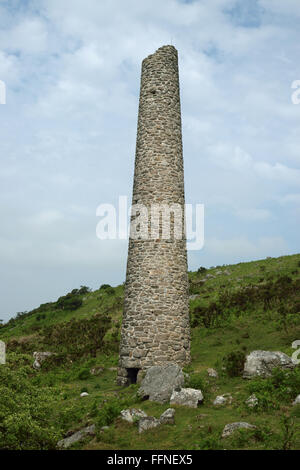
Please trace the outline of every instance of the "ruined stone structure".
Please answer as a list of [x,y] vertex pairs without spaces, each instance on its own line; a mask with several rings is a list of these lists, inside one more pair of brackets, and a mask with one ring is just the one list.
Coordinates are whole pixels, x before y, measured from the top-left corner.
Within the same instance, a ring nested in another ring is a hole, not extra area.
[[[133,204],[142,204],[149,209],[149,239],[130,237],[125,288],[125,297],[120,349],[120,356],[117,381],[121,386],[135,382],[139,371],[154,365],[176,363],[182,366],[190,360],[190,337],[186,241],[184,233],[184,187],[179,82],[177,49],[168,45],[160,48],[153,54],[143,60],[142,67],[135,166],[133,194]],[[180,239],[174,235],[174,214],[171,213],[171,236],[168,240],[162,236],[162,219],[158,219],[159,231],[155,237],[151,236],[150,224],[151,208],[153,204],[179,205],[182,211],[181,222],[183,227]]]

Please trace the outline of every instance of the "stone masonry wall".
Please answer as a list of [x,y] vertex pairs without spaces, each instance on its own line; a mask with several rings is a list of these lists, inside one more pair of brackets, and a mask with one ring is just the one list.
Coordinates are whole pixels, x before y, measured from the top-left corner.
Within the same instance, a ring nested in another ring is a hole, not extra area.
[[[190,359],[190,333],[186,242],[183,229],[183,239],[175,239],[174,234],[167,240],[162,238],[161,233],[154,239],[129,239],[124,309],[121,337],[118,383],[124,385],[130,382],[130,369],[143,370],[153,365],[160,365],[170,363],[186,364]],[[172,46],[164,46],[143,60],[140,94],[133,195],[133,204],[143,204],[149,208],[153,204],[180,204],[182,211],[182,223],[184,219],[184,185],[178,64],[177,50]],[[175,223],[171,218],[171,227]]]

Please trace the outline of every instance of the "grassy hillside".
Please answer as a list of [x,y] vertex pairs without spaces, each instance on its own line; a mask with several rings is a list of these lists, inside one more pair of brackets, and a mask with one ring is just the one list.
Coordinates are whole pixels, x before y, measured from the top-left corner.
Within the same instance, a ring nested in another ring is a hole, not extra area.
[[[195,410],[176,406],[175,426],[165,425],[139,435],[136,426],[121,421],[118,416],[121,409],[128,406],[142,408],[150,415],[158,417],[168,406],[138,400],[136,384],[122,390],[115,383],[123,299],[123,285],[113,288],[105,284],[93,293],[84,287],[76,289],[56,302],[45,304],[30,312],[23,312],[0,328],[0,339],[7,343],[7,364],[0,366],[0,448],[53,448],[58,439],[94,422],[98,428],[96,436],[78,444],[74,448],[93,449],[264,449],[300,448],[300,406],[291,406],[292,401],[300,392],[300,376],[299,367],[290,375],[275,372],[271,379],[245,381],[240,376],[239,361],[253,349],[278,350],[291,355],[294,351],[291,347],[293,341],[300,338],[300,254],[234,265],[220,266],[189,273],[190,283],[190,311],[192,330],[192,362],[186,369],[190,376],[190,386],[203,390],[205,403]],[[225,440],[220,438],[224,425],[236,421],[246,421],[257,426],[256,431],[236,432],[233,437]],[[32,367],[34,351],[51,351],[56,354],[42,364],[41,370],[35,371]],[[232,404],[217,407],[212,404],[214,397],[229,391],[233,398]],[[260,399],[259,409],[252,411],[245,406],[245,400],[253,391]],[[218,379],[208,378],[207,367],[214,367],[220,375]],[[97,376],[90,374],[90,368],[102,365],[103,371]],[[89,395],[81,399],[81,391],[88,391]],[[108,430],[100,430],[108,424]]]

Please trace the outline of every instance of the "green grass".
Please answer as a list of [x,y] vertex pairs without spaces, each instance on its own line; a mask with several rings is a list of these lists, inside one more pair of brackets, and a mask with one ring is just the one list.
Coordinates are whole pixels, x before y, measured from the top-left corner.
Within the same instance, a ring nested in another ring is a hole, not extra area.
[[[97,314],[101,318],[111,318],[96,354],[92,355],[89,351],[71,361],[66,352],[66,344],[56,345],[56,349],[66,360],[37,372],[30,368],[29,376],[33,385],[53,389],[55,404],[49,420],[55,425],[61,437],[68,431],[75,431],[88,424],[102,422],[104,414],[110,422],[108,431],[101,431],[99,423],[97,436],[76,444],[74,448],[91,449],[280,449],[289,446],[294,449],[300,449],[300,416],[299,407],[291,407],[291,400],[281,400],[276,410],[252,412],[243,404],[249,395],[249,382],[239,377],[228,377],[223,369],[223,358],[233,351],[242,351],[245,355],[254,349],[279,350],[292,355],[291,343],[300,338],[300,302],[298,285],[300,276],[300,254],[233,265],[212,268],[203,273],[189,273],[191,296],[190,306],[192,325],[191,363],[185,368],[188,373],[197,374],[203,385],[204,403],[196,409],[176,407],[175,425],[165,425],[148,431],[140,435],[136,426],[122,421],[118,416],[118,404],[142,409],[149,415],[158,417],[169,406],[138,400],[134,386],[123,390],[115,385],[116,370],[109,370],[116,367],[118,360],[118,350],[124,290],[122,284],[109,292],[102,288],[82,296],[82,306],[73,311],[55,309],[55,303],[34,310],[4,325],[0,330],[0,338],[8,343],[8,356],[12,369],[18,370],[24,366],[25,357],[28,364],[32,364],[32,353],[38,345],[39,350],[51,350],[51,346],[43,342],[54,324],[58,332],[66,324],[75,320],[88,320]],[[236,432],[232,438],[220,439],[225,424],[235,421],[246,421],[257,426],[257,432]],[[215,396],[225,393],[232,393],[233,404],[215,407],[212,403]],[[214,303],[220,307],[212,325],[205,327],[205,316]],[[291,442],[287,442],[283,416],[290,416],[292,424],[288,424],[293,430]],[[218,370],[219,379],[209,379],[206,370],[209,366]],[[104,372],[98,376],[92,376],[88,371],[95,366],[104,366]],[[199,282],[208,274],[215,276],[204,283]],[[82,389],[88,390],[89,396],[80,399]],[[245,288],[250,288],[249,298],[239,294],[245,292]],[[266,301],[265,289],[274,296]]]

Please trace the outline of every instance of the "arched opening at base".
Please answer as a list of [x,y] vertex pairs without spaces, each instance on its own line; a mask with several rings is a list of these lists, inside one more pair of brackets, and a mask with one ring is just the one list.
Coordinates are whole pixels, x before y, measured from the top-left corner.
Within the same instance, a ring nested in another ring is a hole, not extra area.
[[135,384],[137,381],[137,376],[140,369],[138,368],[127,368],[126,370],[127,372],[127,376],[129,384]]

